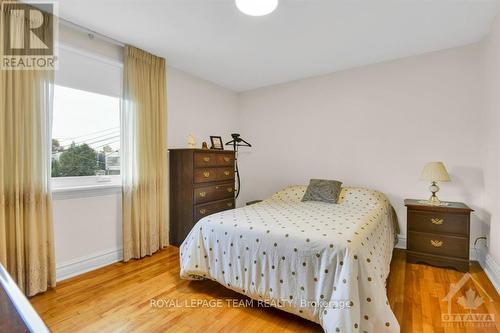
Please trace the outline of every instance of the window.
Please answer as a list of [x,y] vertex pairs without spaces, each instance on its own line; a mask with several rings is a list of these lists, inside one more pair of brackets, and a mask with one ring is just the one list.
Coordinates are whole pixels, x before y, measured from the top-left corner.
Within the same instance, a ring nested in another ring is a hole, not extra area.
[[120,175],[120,102],[119,98],[56,85],[54,91],[54,103],[52,137],[52,177],[66,177]]
[[59,53],[59,69],[56,73],[56,83],[54,90],[52,137],[52,187],[57,190],[99,187],[120,184],[120,105],[121,83],[121,67],[73,50],[61,49]]

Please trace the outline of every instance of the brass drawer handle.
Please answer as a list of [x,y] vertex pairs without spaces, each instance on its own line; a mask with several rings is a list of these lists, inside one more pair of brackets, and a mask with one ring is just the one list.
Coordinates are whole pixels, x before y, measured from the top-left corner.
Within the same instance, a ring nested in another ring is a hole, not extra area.
[[227,192],[231,193],[233,190],[233,188],[227,188]]
[[442,225],[444,223],[444,219],[440,218],[431,218],[431,223],[437,225]]
[[228,157],[224,157],[224,161],[227,162],[231,161],[230,160],[230,158]]
[[437,247],[437,248],[442,246],[443,245],[443,241],[439,240],[432,240],[430,241],[432,246]]
[[206,197],[206,193],[204,190],[203,192],[199,192],[199,196],[203,198]]
[[228,171],[224,171],[224,175],[227,176],[231,175],[230,174],[230,172]]
[[230,202],[228,203],[227,204],[228,207],[232,207],[233,204]]
[[203,175],[206,179],[207,178],[210,176],[210,172],[206,171],[204,173],[203,171]]
[[203,157],[203,161],[205,162],[209,162],[210,161],[210,157]]
[[200,209],[199,212],[201,214],[205,214],[206,213],[206,209]]

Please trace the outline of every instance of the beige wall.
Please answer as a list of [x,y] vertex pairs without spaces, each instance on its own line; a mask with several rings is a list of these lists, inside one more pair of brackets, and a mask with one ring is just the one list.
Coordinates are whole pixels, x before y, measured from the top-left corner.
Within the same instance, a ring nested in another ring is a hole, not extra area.
[[210,147],[210,135],[222,136],[225,143],[229,141],[231,131],[234,131],[237,125],[237,94],[207,81],[200,79],[174,68],[170,67],[167,74],[168,80],[167,86],[168,102],[168,142],[170,148],[185,148],[187,145],[187,141],[189,133],[193,133],[196,139],[198,148],[201,148],[202,141],[207,141]]
[[484,58],[482,59],[485,82],[485,104],[484,135],[482,139],[483,158],[485,177],[485,207],[488,213],[491,217],[491,226],[489,244],[489,252],[496,263],[500,263],[500,204],[499,200],[500,172],[500,81],[500,17],[497,17],[488,35],[483,42]]
[[418,180],[422,168],[426,162],[436,160],[444,161],[454,181],[441,185],[440,197],[445,200],[464,201],[475,209],[472,221],[472,239],[488,233],[488,217],[483,208],[484,180],[481,152],[482,111],[481,44],[466,46],[363,67],[260,89],[240,94],[239,122],[242,135],[255,145],[240,157],[243,186],[240,202],[267,197],[287,184],[306,184],[310,178],[339,179],[349,186],[362,186],[377,189],[387,194],[398,213],[402,237],[406,235],[406,212],[403,202],[404,198],[427,198],[429,184]]

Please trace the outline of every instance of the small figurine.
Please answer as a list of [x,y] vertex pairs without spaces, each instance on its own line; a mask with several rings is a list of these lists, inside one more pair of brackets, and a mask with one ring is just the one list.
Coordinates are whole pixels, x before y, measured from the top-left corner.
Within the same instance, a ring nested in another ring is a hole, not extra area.
[[207,142],[204,141],[202,144],[202,149],[208,149],[208,145]]
[[191,148],[195,148],[196,146],[196,140],[194,136],[192,135],[194,134],[189,134],[188,139],[188,147]]

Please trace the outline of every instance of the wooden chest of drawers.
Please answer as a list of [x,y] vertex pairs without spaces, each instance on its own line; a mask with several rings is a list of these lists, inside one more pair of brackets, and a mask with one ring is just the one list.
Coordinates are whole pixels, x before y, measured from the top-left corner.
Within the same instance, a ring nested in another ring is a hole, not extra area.
[[235,203],[234,198],[234,160],[235,156],[233,151],[204,150],[200,149],[171,149],[169,154],[170,172],[170,244],[179,246],[199,219],[214,213],[234,208]]
[[473,210],[463,203],[452,202],[447,206],[432,206],[423,204],[414,199],[405,199],[405,205],[407,208],[407,261],[415,263],[422,262],[437,266],[451,267],[464,272],[469,270],[469,249],[470,227],[470,214]]

